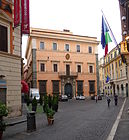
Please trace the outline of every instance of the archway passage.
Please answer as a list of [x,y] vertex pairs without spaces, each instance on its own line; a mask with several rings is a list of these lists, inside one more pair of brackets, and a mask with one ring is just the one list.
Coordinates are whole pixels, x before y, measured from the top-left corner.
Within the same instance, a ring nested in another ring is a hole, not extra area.
[[71,99],[73,96],[72,89],[72,85],[69,83],[68,82],[65,86],[65,95],[69,96],[67,97]]

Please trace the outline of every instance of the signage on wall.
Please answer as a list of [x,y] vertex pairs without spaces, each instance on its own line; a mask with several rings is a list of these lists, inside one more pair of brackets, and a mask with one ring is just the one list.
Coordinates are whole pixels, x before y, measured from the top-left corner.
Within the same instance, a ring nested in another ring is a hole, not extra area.
[[0,88],[7,88],[6,81],[7,80],[2,80],[4,79],[0,80]]
[[22,3],[21,2],[22,10],[22,34],[29,34],[30,30],[29,16],[29,0],[23,0],[21,1]]
[[14,0],[14,27],[17,27],[20,23],[20,0]]

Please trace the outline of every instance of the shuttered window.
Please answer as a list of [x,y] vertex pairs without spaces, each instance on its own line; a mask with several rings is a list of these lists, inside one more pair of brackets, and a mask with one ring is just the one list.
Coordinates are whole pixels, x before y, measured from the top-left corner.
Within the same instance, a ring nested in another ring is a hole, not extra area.
[[7,27],[0,25],[0,51],[8,52],[8,48],[7,41],[8,43],[7,32]]

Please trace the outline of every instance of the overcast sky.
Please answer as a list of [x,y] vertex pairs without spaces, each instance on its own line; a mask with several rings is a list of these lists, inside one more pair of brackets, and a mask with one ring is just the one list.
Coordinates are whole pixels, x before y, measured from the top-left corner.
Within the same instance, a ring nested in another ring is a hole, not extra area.
[[[88,36],[96,37],[99,42],[101,39],[101,30],[102,16],[101,9],[102,9],[111,28],[118,43],[121,41],[121,29],[120,16],[119,5],[118,0],[30,0],[30,26],[33,27],[47,29],[61,30],[66,29],[67,29],[74,33],[72,34]],[[22,55],[24,58],[26,48],[27,36],[23,36],[22,40]],[[99,44],[98,49],[99,58],[103,56],[105,51],[101,49],[101,44],[100,46]],[[110,43],[109,46],[109,51],[115,47],[114,43]]]

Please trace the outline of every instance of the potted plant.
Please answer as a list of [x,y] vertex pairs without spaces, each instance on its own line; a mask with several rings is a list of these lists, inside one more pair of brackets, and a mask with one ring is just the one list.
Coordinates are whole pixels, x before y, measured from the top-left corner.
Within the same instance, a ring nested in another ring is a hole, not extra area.
[[32,111],[35,111],[36,113],[37,105],[37,101],[35,96],[32,101]]
[[7,116],[8,114],[8,110],[5,104],[4,104],[0,102],[0,140],[2,139],[3,131],[5,131],[6,125],[6,124],[3,119],[3,116]]
[[59,96],[55,95],[54,94],[52,104],[52,108],[56,113],[58,110],[58,97]]
[[2,120],[0,120],[0,140],[2,139],[3,131],[5,131],[6,127],[6,123]]
[[45,94],[44,99],[43,111],[46,112],[46,110],[48,103],[48,96],[46,95]]
[[48,125],[52,125],[54,122],[54,117],[55,111],[51,108],[49,108],[48,104],[46,107],[46,112],[48,123]]
[[43,99],[41,95],[40,94],[39,102],[41,106],[43,103]]

